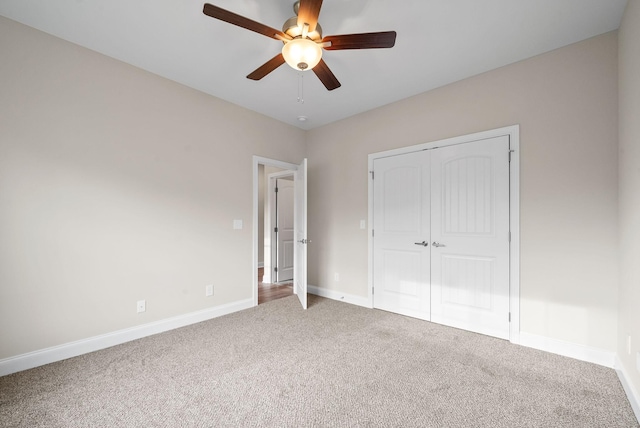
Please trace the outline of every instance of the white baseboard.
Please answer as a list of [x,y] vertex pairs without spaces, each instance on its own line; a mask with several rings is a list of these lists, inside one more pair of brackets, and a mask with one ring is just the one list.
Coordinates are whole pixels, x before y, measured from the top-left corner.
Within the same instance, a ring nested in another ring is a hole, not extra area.
[[615,368],[619,378],[625,391],[633,410],[638,421],[640,424],[640,395],[633,385],[630,381],[626,371],[619,358],[620,357],[616,357],[615,362]]
[[616,355],[615,352],[559,340],[522,332],[520,332],[520,345],[584,361],[596,364],[610,368],[614,368]]
[[308,285],[307,288],[308,293],[327,298],[334,300],[341,301],[351,304],[368,308],[371,308],[371,306],[368,298],[348,294],[311,285]]
[[248,299],[158,321],[76,341],[0,360],[0,376],[2,376],[59,361],[145,337],[204,321],[249,308],[254,306],[253,299]]

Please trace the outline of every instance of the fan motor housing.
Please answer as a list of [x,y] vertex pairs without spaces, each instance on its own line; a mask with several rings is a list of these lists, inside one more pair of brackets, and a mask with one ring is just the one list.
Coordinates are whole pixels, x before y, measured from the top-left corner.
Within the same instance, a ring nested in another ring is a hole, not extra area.
[[[282,28],[282,31],[293,38],[300,37],[302,36],[302,28],[298,27],[297,21],[298,17],[296,16],[288,19],[284,24]],[[322,29],[319,23],[318,25],[317,23],[315,31],[307,33],[307,38],[317,42],[322,39]]]

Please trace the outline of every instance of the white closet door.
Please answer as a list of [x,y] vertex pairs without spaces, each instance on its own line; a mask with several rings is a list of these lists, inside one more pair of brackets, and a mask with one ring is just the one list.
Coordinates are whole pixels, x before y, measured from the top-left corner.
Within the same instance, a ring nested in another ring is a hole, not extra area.
[[501,338],[509,339],[509,138],[505,136],[481,141],[436,149],[431,152],[431,321]]
[[429,246],[425,246],[430,239],[429,198],[430,179],[429,166],[429,152],[423,151],[374,160],[374,272],[374,307],[380,309],[427,320],[430,318],[429,259]]

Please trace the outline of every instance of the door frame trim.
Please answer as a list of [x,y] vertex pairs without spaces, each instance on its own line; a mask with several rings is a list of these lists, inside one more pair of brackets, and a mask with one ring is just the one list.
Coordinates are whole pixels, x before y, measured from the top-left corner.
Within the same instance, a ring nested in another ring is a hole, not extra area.
[[252,160],[253,182],[253,198],[252,241],[252,297],[253,306],[258,306],[258,201],[259,189],[258,178],[259,170],[258,165],[270,166],[286,170],[297,171],[299,165],[278,160],[253,155]]
[[368,154],[368,168],[369,174],[368,185],[368,297],[369,307],[373,309],[373,181],[371,173],[373,169],[373,163],[375,159],[442,147],[466,143],[503,136],[509,136],[511,155],[511,161],[509,167],[509,207],[510,211],[509,224],[511,235],[509,269],[510,285],[510,343],[520,344],[520,208],[520,129],[518,124],[510,126],[426,143]]

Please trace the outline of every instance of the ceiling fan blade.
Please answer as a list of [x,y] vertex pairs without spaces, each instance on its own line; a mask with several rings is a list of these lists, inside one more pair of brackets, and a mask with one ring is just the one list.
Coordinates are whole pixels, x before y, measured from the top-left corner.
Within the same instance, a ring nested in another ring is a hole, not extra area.
[[281,65],[285,63],[285,59],[281,53],[280,53],[273,58],[248,75],[247,78],[253,80],[259,80],[261,79],[273,71]]
[[247,29],[274,39],[280,40],[280,38],[291,39],[291,37],[286,35],[281,31],[252,20],[221,8],[205,2],[203,10],[204,14],[231,24]]
[[317,24],[320,11],[322,4],[322,0],[300,0],[297,23],[300,28],[304,27],[305,23],[309,25],[309,33],[315,31]]
[[332,44],[323,49],[330,50],[363,49],[386,48],[390,48],[395,45],[396,35],[396,31],[388,31],[386,32],[367,33],[357,34],[327,36],[322,39],[322,43],[329,42]]
[[323,60],[321,59],[319,63],[312,69],[315,74],[329,91],[339,88],[341,85],[335,76]]

